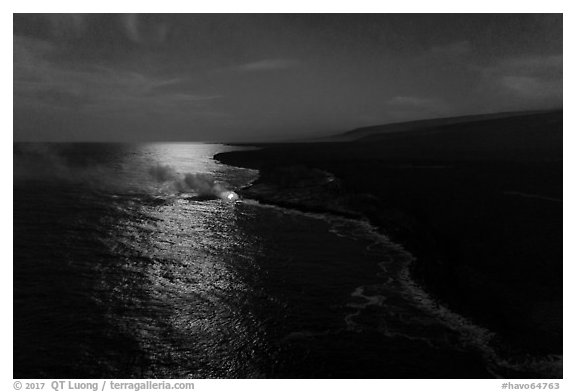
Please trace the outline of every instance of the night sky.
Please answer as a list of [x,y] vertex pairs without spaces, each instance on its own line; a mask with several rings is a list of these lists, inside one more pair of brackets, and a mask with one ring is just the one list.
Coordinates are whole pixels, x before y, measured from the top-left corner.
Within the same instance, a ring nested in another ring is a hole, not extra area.
[[266,14],[91,15],[59,14],[41,15],[15,14],[14,22],[14,141],[226,141],[289,140],[327,135],[363,126],[419,119],[494,112],[562,108],[562,15],[489,15],[470,15],[316,14],[312,15]]

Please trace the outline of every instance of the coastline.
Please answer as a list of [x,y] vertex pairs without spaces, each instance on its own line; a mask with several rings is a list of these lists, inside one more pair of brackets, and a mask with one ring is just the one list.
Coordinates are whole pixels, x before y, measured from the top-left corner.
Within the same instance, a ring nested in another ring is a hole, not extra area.
[[261,177],[247,188],[239,190],[241,196],[265,203],[312,212],[324,212],[367,221],[393,241],[400,244],[416,257],[416,262],[411,265],[411,274],[414,280],[439,303],[497,334],[500,347],[511,357],[562,355],[562,212],[561,187],[562,161],[553,159],[526,159],[506,160],[496,156],[489,160],[417,159],[416,154],[408,154],[404,159],[381,159],[383,145],[348,143],[274,145],[263,145],[261,150],[217,154],[214,159],[229,165],[258,169]]

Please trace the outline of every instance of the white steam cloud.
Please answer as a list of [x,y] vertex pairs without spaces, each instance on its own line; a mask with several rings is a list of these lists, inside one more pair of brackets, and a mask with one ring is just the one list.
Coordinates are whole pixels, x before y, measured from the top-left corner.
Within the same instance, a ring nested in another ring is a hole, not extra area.
[[38,181],[62,181],[76,186],[82,184],[96,190],[106,192],[155,193],[159,190],[163,193],[194,193],[199,199],[214,199],[218,198],[227,201],[235,201],[240,198],[236,193],[228,188],[226,184],[216,181],[210,174],[202,173],[179,173],[171,166],[158,164],[152,167],[130,166],[118,168],[101,163],[91,162],[81,165],[70,162],[53,146],[38,144],[27,144],[15,146],[14,157],[14,176],[15,180]]
[[175,169],[168,165],[158,165],[149,169],[149,173],[153,179],[164,187],[168,187],[177,192],[193,192],[202,198],[218,198],[229,201],[234,201],[239,199],[238,195],[234,192],[228,189],[225,185],[214,180],[211,175],[203,173],[191,173],[179,174]]

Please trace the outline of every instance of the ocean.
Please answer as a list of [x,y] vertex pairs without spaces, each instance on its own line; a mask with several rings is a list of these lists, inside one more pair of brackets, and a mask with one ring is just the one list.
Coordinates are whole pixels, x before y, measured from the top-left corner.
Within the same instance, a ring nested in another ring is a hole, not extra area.
[[216,144],[172,143],[128,144],[15,144],[14,152],[14,378],[416,378],[555,377],[561,373],[561,358],[531,358],[504,351],[495,334],[440,305],[409,276],[413,256],[364,221],[326,214],[308,213],[237,198],[235,191],[257,179],[258,171],[224,165],[211,158],[218,153],[242,148]]

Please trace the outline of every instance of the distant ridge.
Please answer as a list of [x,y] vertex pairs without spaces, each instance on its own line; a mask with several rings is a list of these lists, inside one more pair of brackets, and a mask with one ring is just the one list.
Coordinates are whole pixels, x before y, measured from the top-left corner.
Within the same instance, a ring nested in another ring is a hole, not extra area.
[[373,141],[388,137],[387,135],[413,131],[420,131],[429,132],[434,130],[443,129],[452,125],[467,123],[478,123],[493,120],[510,119],[522,117],[543,115],[557,113],[561,113],[562,109],[554,110],[527,111],[519,112],[506,112],[486,114],[451,117],[421,120],[393,123],[359,128],[340,134],[328,137],[323,140],[328,142],[347,141]]

